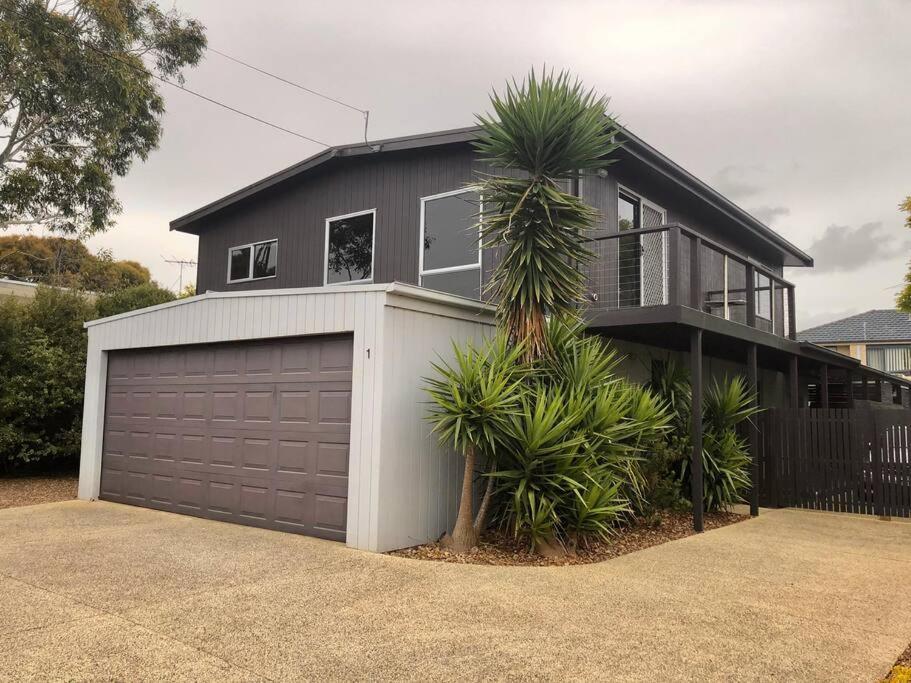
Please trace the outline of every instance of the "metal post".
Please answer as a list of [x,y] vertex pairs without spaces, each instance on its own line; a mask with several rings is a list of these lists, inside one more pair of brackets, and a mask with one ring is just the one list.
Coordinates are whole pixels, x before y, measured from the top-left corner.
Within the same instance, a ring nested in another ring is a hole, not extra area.
[[876,395],[875,401],[879,402],[883,402],[882,393],[882,379],[880,378],[875,379]]
[[853,387],[854,379],[854,373],[850,370],[846,370],[846,378],[845,382],[846,388],[846,394],[848,408],[853,409],[855,406]]
[[[758,447],[759,433],[755,415],[750,420],[750,438],[751,474],[750,515],[756,517],[759,513],[759,451]],[[758,402],[758,375],[757,346],[754,342],[747,346],[747,360],[748,380],[753,396],[752,405],[757,408]]]
[[704,528],[703,517],[704,502],[703,483],[703,435],[702,414],[703,410],[702,369],[702,340],[703,330],[696,328],[691,331],[690,342],[691,396],[691,489],[693,509],[693,524],[696,532],[702,532]]
[[828,372],[828,364],[822,364],[820,371],[820,392],[819,396],[820,400],[820,407],[824,409],[829,409]]

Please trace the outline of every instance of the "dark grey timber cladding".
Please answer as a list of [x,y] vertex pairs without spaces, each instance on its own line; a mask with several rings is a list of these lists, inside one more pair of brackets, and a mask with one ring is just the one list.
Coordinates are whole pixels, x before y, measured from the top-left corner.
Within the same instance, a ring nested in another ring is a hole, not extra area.
[[[477,158],[470,143],[465,141],[406,149],[345,156],[344,150],[299,174],[293,174],[235,201],[214,205],[187,225],[187,218],[177,220],[181,228],[199,235],[197,292],[322,286],[324,279],[326,218],[376,209],[373,282],[382,283],[395,281],[418,284],[421,198],[462,188],[478,179],[477,172],[493,172]],[[621,147],[605,178],[589,173],[579,181],[580,195],[602,214],[593,237],[617,233],[617,197],[620,184],[666,210],[668,223],[678,222],[705,235],[727,248],[745,254],[780,274],[784,255],[779,245],[742,225],[692,191]],[[227,284],[227,260],[230,247],[271,239],[278,239],[277,277]],[[486,280],[497,258],[485,253],[483,266]]]
[[[398,281],[417,284],[421,197],[459,189],[474,179],[473,169],[480,168],[469,145],[465,144],[333,159],[308,173],[262,192],[239,204],[228,207],[204,219],[200,229],[197,292],[318,286],[323,285],[325,248],[325,222],[327,218],[363,210],[376,209],[373,282]],[[226,282],[228,249],[232,246],[273,238],[278,238],[277,277],[231,285]]]
[[172,347],[113,352],[109,353],[101,484],[102,499],[220,520],[344,541],[346,529],[351,403],[352,338],[348,335]]

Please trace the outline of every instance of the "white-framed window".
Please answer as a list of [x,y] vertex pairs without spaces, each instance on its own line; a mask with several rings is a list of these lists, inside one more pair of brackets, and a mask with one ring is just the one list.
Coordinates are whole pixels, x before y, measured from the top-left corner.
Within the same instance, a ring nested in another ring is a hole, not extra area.
[[277,239],[272,239],[259,242],[230,247],[228,251],[227,283],[233,283],[277,277]]
[[419,269],[421,286],[479,300],[481,295],[482,253],[479,230],[477,226],[481,200],[477,191],[470,189],[460,189],[421,198],[421,224],[419,240]]
[[329,285],[337,284],[370,283],[373,279],[376,208],[333,217],[326,219],[326,230],[324,272],[324,284]]

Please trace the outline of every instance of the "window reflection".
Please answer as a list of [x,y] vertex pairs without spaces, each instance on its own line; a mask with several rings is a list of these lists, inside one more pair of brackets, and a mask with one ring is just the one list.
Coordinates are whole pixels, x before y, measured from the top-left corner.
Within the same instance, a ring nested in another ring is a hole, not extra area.
[[330,220],[328,226],[328,246],[326,284],[366,281],[372,279],[373,243],[374,212]]

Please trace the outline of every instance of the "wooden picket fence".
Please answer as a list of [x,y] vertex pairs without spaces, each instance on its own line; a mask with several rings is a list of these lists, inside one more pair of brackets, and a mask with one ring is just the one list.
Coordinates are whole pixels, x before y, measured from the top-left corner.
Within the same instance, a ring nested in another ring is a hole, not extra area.
[[911,517],[911,411],[903,409],[862,409],[769,409],[757,415],[759,467],[759,499],[761,505],[772,507],[793,507],[884,516]]

